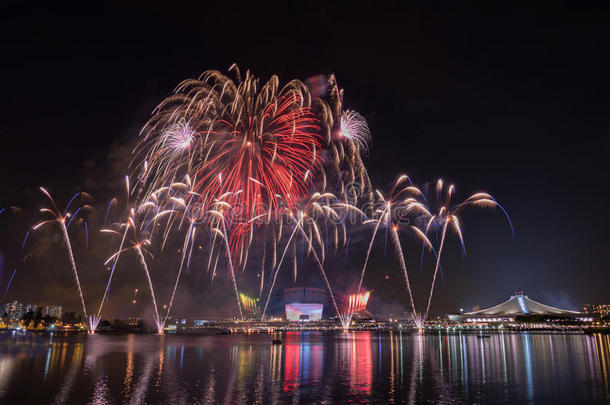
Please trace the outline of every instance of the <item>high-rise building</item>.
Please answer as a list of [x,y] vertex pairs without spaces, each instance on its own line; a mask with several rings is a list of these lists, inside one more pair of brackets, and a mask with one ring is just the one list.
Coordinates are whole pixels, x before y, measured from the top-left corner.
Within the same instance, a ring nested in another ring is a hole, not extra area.
[[62,316],[62,306],[56,305],[48,305],[50,306],[45,306],[43,311],[43,315],[48,316],[46,315],[56,318],[60,319]]
[[22,318],[25,313],[26,306],[24,304],[17,301],[11,301],[13,302],[8,302],[3,305],[2,310],[2,316],[6,315],[12,320],[18,320]]
[[[5,315],[10,319],[14,321],[22,319],[25,314],[29,312],[36,314],[40,306],[33,304],[26,304],[16,301],[12,301],[0,305],[0,317],[4,317]],[[49,305],[42,308],[42,313],[44,316],[48,315],[61,320],[63,310],[62,306],[56,305]]]
[[10,316],[10,313],[11,303],[9,302],[5,303],[4,303],[1,308],[2,308],[2,313],[0,314],[3,318],[6,314],[6,316]]

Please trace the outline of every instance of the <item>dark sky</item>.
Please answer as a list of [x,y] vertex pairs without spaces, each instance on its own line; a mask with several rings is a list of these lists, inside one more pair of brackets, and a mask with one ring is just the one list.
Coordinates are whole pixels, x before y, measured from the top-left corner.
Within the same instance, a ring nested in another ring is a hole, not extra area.
[[[59,8],[52,2],[43,7],[23,3],[3,5],[0,11],[0,134],[1,138],[0,207],[23,206],[23,213],[0,216],[3,290],[15,264],[23,235],[35,218],[29,213],[43,203],[35,188],[46,184],[62,202],[84,187],[93,194],[104,195],[111,187],[99,183],[119,174],[110,156],[132,142],[154,107],[180,81],[210,68],[225,71],[234,61],[264,79],[277,73],[281,81],[334,72],[345,91],[345,104],[366,116],[374,137],[366,165],[376,186],[386,189],[399,174],[407,172],[419,186],[441,177],[456,185],[458,198],[486,189],[508,210],[515,227],[515,240],[500,212],[478,211],[462,215],[468,254],[462,260],[458,245],[450,241],[443,259],[444,283],[439,284],[431,311],[438,313],[495,304],[517,289],[547,304],[576,308],[587,302],[610,302],[610,277],[607,248],[609,244],[608,139],[610,103],[609,9],[580,9],[560,2],[537,8],[505,8],[484,3],[446,7],[412,8],[378,2],[337,7],[318,2],[287,2],[268,7],[252,1],[250,6],[212,7],[201,1],[195,6],[166,1],[156,7],[151,1],[127,9],[104,5]],[[78,310],[70,272],[57,243],[19,269],[7,298],[59,303]],[[376,288],[371,303],[381,310],[406,303],[397,264],[391,253],[385,261],[380,246],[367,283]],[[201,289],[183,298],[181,306],[199,314],[226,286],[211,287],[204,279],[188,284],[191,290]],[[98,301],[95,275],[104,270],[96,259],[82,259],[91,305]],[[417,304],[423,306],[432,269],[428,262],[420,274],[414,259],[413,274]],[[133,288],[145,289],[142,278],[118,279],[117,300],[127,302]],[[33,237],[28,248],[35,255],[44,238]],[[356,254],[346,271],[360,266]],[[407,256],[418,256],[418,249],[407,247]],[[384,285],[382,274],[394,277]],[[77,259],[87,253],[77,247]],[[166,270],[156,269],[160,281]]]

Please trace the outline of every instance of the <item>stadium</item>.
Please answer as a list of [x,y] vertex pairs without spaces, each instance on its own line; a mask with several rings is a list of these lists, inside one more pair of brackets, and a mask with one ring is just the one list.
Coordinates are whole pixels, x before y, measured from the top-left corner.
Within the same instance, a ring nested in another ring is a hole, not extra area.
[[589,322],[594,321],[592,317],[580,312],[562,309],[546,305],[538,302],[530,298],[522,292],[515,292],[508,300],[497,305],[486,309],[466,313],[454,314],[448,314],[449,320],[461,323],[474,324],[478,324],[514,322],[520,320],[540,320],[544,321],[557,320],[581,322]]
[[283,297],[285,316],[288,321],[297,321],[301,322],[318,321],[322,319],[325,304],[327,299],[327,295],[325,290],[321,288],[311,287],[296,287],[283,290]]

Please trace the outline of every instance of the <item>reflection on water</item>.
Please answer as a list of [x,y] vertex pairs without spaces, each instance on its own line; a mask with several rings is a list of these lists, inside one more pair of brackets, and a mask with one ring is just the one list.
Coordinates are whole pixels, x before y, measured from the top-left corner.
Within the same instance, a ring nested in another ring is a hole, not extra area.
[[268,335],[157,336],[149,335],[106,336],[55,336],[8,333],[0,333],[0,403],[54,403],[133,404],[150,403],[255,404],[278,403],[471,403],[475,402],[542,403],[607,403],[610,399],[610,335],[507,333],[481,338],[474,334],[416,334],[360,332],[329,334],[310,332],[287,332],[280,336],[283,345],[271,345]]

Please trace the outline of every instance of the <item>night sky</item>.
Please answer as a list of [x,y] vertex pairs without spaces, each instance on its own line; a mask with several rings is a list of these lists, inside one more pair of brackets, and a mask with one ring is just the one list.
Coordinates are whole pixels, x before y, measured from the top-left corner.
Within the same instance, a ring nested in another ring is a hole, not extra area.
[[[200,1],[197,6],[166,2],[157,6],[149,2],[123,10],[101,4],[61,9],[54,4],[38,7],[4,4],[0,10],[0,134],[1,138],[0,207],[22,207],[0,215],[1,290],[16,265],[19,269],[6,298],[36,303],[58,303],[78,312],[79,304],[65,253],[51,229],[28,239],[25,264],[20,264],[19,251],[24,233],[39,217],[34,213],[44,202],[36,187],[47,185],[59,201],[66,201],[77,191],[88,191],[100,205],[121,189],[127,153],[155,105],[170,93],[176,84],[209,68],[225,72],[234,61],[264,80],[277,73],[281,82],[334,72],[345,93],[345,105],[360,112],[369,122],[373,138],[366,164],[375,186],[386,190],[398,175],[407,172],[418,186],[432,185],[440,177],[456,185],[458,199],[483,190],[490,192],[508,211],[515,227],[515,239],[500,211],[475,210],[461,216],[468,254],[463,258],[453,236],[443,256],[444,283],[439,283],[431,312],[440,313],[495,305],[519,289],[541,302],[576,310],[584,303],[610,303],[608,183],[609,122],[610,104],[609,10],[575,8],[558,3],[538,8],[502,8],[484,3],[459,7],[408,8],[376,2],[364,8],[354,2],[345,8],[317,2],[288,2],[266,7],[254,1],[249,7],[214,8]],[[381,313],[406,308],[406,297],[395,256],[390,251],[384,260],[383,243],[378,244],[365,285],[375,289],[370,304]],[[229,288],[223,280],[212,286],[192,268],[177,307],[183,314],[221,313]],[[101,297],[107,241],[93,235],[89,253],[78,242],[75,250],[90,307]],[[128,315],[124,307],[136,287],[145,292],[144,278],[127,258],[112,295],[109,314]],[[427,261],[419,272],[419,247],[405,243],[418,306],[423,306],[434,266]],[[344,269],[335,264],[335,277],[356,274],[361,262],[357,246]],[[171,266],[157,263],[152,272],[159,286],[171,280]],[[315,267],[308,270],[315,284]]]

